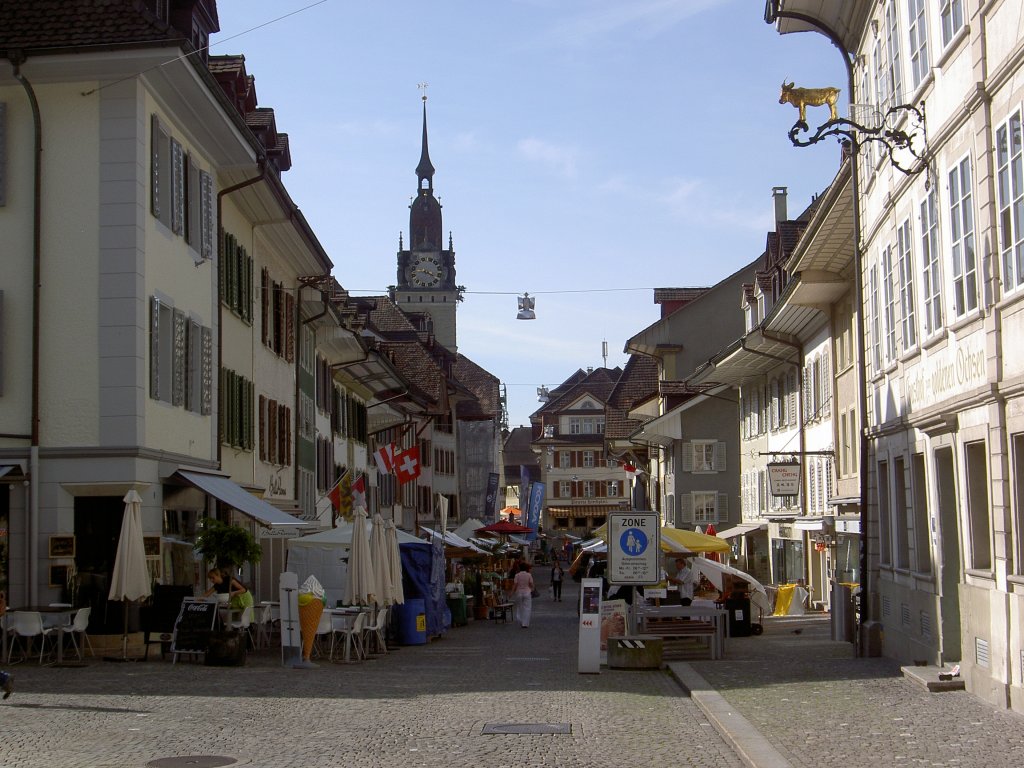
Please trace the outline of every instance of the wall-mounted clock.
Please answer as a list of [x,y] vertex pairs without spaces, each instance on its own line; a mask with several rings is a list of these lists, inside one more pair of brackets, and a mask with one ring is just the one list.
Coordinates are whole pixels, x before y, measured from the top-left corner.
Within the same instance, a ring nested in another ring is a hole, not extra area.
[[436,255],[430,254],[421,254],[413,256],[406,270],[405,276],[410,285],[418,287],[434,287],[440,284],[446,275],[447,270]]

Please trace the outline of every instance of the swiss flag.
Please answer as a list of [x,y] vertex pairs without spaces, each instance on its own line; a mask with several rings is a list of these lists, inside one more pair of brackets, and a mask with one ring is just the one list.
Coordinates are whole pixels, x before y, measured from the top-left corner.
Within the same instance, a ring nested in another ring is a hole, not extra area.
[[393,458],[393,464],[398,481],[400,485],[404,484],[415,479],[420,475],[421,469],[419,450],[418,446],[414,445],[406,450],[395,454]]
[[392,474],[394,471],[395,455],[395,444],[388,444],[377,449],[374,453],[374,458],[380,474]]
[[353,508],[360,507],[367,508],[366,500],[365,475],[360,475],[359,479],[353,483],[351,487]]
[[339,481],[328,493],[327,495],[335,511],[340,513],[341,509],[341,482]]

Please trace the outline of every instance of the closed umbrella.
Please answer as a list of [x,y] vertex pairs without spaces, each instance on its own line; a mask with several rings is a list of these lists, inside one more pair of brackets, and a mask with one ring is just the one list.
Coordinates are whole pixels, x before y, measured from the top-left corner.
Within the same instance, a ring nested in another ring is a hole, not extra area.
[[388,553],[387,535],[385,521],[378,512],[373,518],[370,539],[370,556],[376,589],[374,595],[377,606],[386,606],[392,603],[392,589],[391,574]]
[[404,589],[403,585],[401,559],[396,526],[392,520],[388,520],[386,524],[386,530],[388,542],[388,558],[392,589],[392,604],[404,604]]
[[367,526],[366,512],[361,506],[354,510],[353,517],[352,534],[348,567],[348,576],[345,591],[345,603],[351,605],[369,605],[373,600],[373,595],[376,591],[369,549],[369,533]]
[[108,600],[124,602],[124,627],[122,649],[122,660],[127,659],[127,603],[150,596],[151,592],[150,578],[146,562],[141,519],[141,509],[142,499],[133,488],[124,497],[125,506],[112,576]]

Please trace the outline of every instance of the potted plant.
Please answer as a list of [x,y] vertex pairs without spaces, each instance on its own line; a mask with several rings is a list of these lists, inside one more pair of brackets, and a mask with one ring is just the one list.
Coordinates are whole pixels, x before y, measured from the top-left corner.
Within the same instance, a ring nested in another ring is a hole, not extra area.
[[[258,563],[262,555],[262,549],[252,534],[244,528],[206,517],[202,522],[202,529],[197,536],[195,548],[205,560],[224,570],[234,571],[245,563]],[[205,663],[212,665],[241,665],[245,663],[247,633],[232,630],[211,633],[209,649],[205,655]]]

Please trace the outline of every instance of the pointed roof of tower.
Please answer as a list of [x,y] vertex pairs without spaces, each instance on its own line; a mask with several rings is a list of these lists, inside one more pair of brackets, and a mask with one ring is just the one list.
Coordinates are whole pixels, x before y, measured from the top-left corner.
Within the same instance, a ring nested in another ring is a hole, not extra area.
[[421,156],[418,164],[416,168],[416,172],[419,180],[427,179],[431,181],[435,170],[430,161],[428,149],[428,140],[426,110],[426,96],[423,96],[423,116]]

